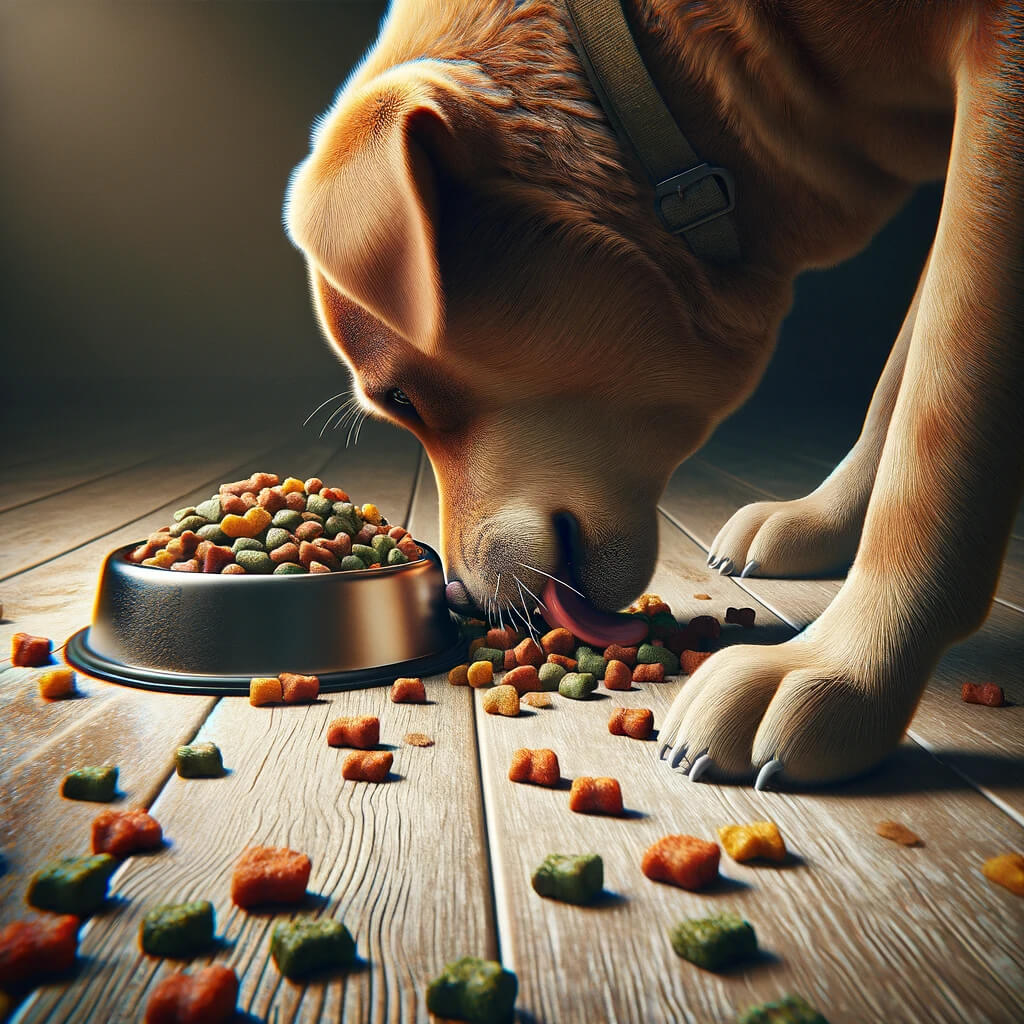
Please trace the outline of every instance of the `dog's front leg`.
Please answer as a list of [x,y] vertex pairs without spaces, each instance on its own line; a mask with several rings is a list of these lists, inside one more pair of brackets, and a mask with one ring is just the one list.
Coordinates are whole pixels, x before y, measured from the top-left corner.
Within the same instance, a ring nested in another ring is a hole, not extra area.
[[1023,477],[1024,400],[1024,116],[1019,97],[1024,86],[1022,28],[993,23],[978,27],[966,43],[957,81],[957,116],[943,208],[897,399],[881,457],[855,562],[844,586],[821,618],[797,638],[773,648],[737,646],[709,658],[682,690],[662,727],[662,754],[674,765],[686,760],[692,776],[741,777],[765,766],[796,782],[822,782],[851,776],[878,763],[901,739],[930,674],[945,647],[979,627],[990,604]]

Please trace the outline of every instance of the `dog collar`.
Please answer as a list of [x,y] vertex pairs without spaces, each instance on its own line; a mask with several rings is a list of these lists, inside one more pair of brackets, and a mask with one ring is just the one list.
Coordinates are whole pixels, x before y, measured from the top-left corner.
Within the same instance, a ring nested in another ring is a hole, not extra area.
[[733,175],[726,169],[701,160],[680,129],[653,82],[634,41],[619,0],[565,0],[575,32],[578,53],[597,96],[614,130],[632,147],[654,188],[654,209],[668,232],[683,236],[697,257],[722,264],[739,258],[739,245],[733,217],[729,216],[736,202]]

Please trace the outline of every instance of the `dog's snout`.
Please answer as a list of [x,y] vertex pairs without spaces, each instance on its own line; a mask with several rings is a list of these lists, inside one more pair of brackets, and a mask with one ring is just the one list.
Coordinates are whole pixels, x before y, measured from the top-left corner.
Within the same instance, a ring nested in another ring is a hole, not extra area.
[[476,616],[480,614],[480,610],[472,598],[464,584],[460,580],[452,578],[445,588],[445,593],[448,605],[453,611],[465,616]]

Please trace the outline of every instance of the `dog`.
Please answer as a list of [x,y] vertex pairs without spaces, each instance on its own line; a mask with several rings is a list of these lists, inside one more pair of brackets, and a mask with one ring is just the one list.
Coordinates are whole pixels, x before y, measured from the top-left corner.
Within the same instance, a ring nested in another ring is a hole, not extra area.
[[461,607],[508,615],[563,597],[556,620],[604,636],[623,628],[614,613],[642,590],[657,560],[656,506],[668,477],[753,390],[766,368],[799,271],[836,263],[862,249],[922,181],[946,178],[940,222],[920,281],[852,451],[814,492],[795,501],[754,503],[738,510],[715,537],[708,562],[726,576],[814,576],[853,563],[835,600],[805,632],[775,647],[732,646],[708,659],[681,690],[661,730],[663,760],[705,780],[819,784],[855,776],[880,762],[899,742],[943,649],[980,627],[990,606],[1024,476],[1021,448],[1024,404],[1024,8],[1015,3],[786,0],[628,0],[624,11],[641,57],[675,121],[700,155],[733,173],[738,260],[706,261],[658,221],[652,183],[610,121],[587,73],[564,0],[394,0],[375,44],[314,128],[311,152],[292,177],[286,201],[286,231],[307,260],[313,300],[325,333],[350,368],[363,407],[414,432],[430,457],[439,487],[443,560]]

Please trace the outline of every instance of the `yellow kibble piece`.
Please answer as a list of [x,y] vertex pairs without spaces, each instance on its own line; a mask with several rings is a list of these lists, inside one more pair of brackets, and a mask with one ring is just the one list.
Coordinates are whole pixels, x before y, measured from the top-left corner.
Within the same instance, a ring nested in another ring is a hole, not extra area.
[[1017,853],[1007,853],[986,860],[982,867],[982,872],[989,880],[1006,888],[1019,896],[1024,896],[1024,856]]
[[470,643],[468,650],[468,654],[471,656],[480,648],[486,645],[486,637],[475,637]]
[[520,699],[515,687],[510,685],[500,685],[484,692],[482,700],[483,710],[488,714],[514,717],[518,715],[520,710]]
[[176,560],[174,554],[165,550],[161,550],[151,558],[143,560],[142,564],[148,566],[155,566],[163,568],[169,568]]
[[369,503],[363,505],[361,511],[362,518],[366,521],[374,525],[381,525],[381,514],[378,508],[375,504]]
[[280,486],[281,493],[286,494],[296,492],[305,492],[305,487],[304,482],[296,478],[286,478]]
[[460,686],[469,685],[468,674],[469,664],[462,664],[454,667],[448,673],[448,680],[451,685]]
[[775,823],[766,821],[752,823],[748,825],[729,825],[718,828],[718,834],[722,845],[731,858],[739,862],[758,858],[778,862],[785,861],[787,854],[785,844]]
[[75,672],[69,668],[56,668],[43,672],[39,677],[39,691],[41,696],[48,699],[59,699],[72,696],[76,693]]
[[252,706],[264,706],[283,702],[283,685],[280,679],[267,677],[253,677],[250,682],[249,700]]
[[253,538],[271,524],[272,515],[259,505],[247,510],[244,516],[230,514],[224,517],[219,524],[222,531],[229,537],[235,539],[243,537],[248,538]]
[[474,688],[479,688],[490,686],[493,681],[493,665],[489,662],[475,662],[470,664],[466,672],[468,684]]

